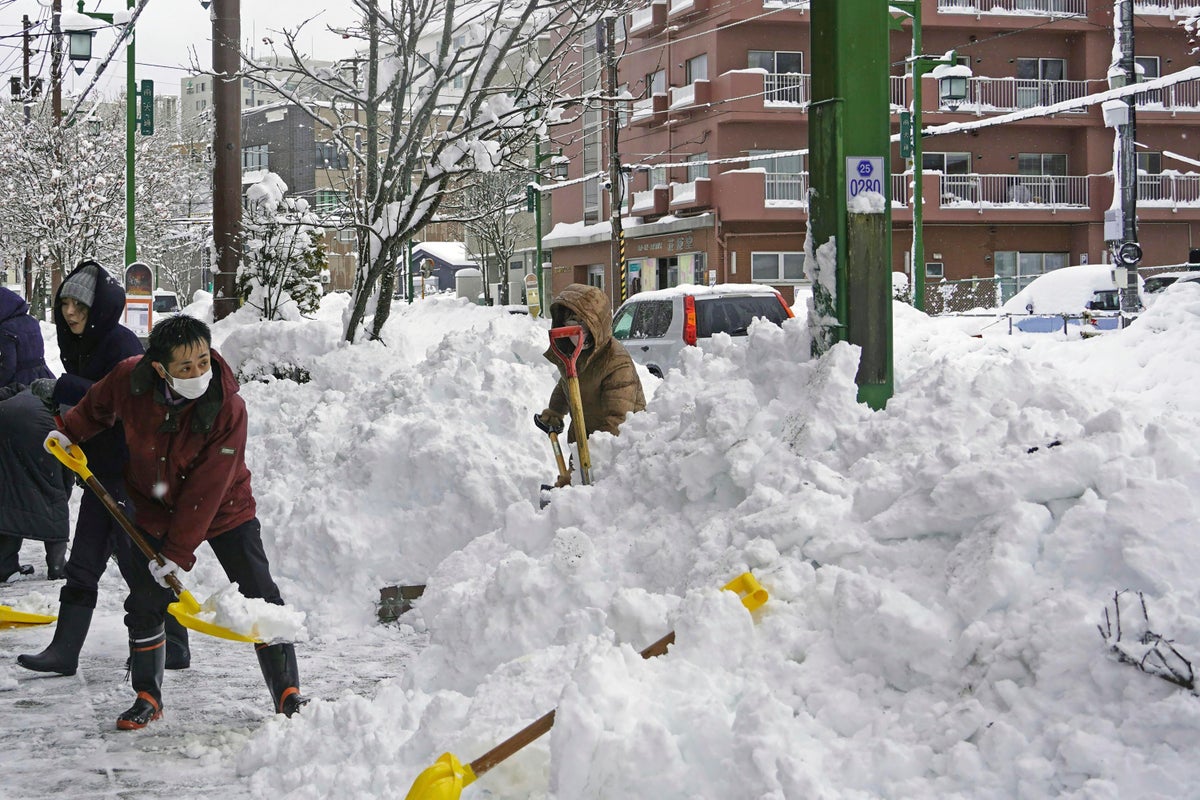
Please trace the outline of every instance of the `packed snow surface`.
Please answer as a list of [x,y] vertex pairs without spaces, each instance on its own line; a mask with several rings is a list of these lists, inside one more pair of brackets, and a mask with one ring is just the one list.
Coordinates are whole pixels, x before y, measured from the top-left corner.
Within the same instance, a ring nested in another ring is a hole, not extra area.
[[[329,296],[315,321],[260,323],[236,315],[215,325],[216,346],[242,373],[250,420],[248,457],[272,568],[290,605],[306,613],[311,643],[298,645],[301,670],[316,662],[349,688],[318,697],[297,717],[261,725],[207,768],[229,769],[228,792],[264,798],[404,798],[415,777],[447,750],[469,763],[554,707],[554,729],[464,789],[463,798],[589,800],[618,798],[1180,797],[1200,786],[1200,698],[1118,660],[1099,630],[1118,590],[1130,632],[1140,591],[1153,629],[1193,660],[1200,652],[1198,509],[1200,502],[1200,285],[1169,289],[1132,327],[1090,340],[990,332],[976,339],[902,305],[895,305],[895,396],[877,413],[856,402],[857,349],[842,343],[814,361],[805,319],[753,327],[748,337],[686,352],[683,367],[660,381],[642,372],[649,407],[626,421],[619,438],[599,433],[591,442],[594,484],[555,491],[549,507],[538,510],[538,486],[556,473],[548,441],[531,423],[554,386],[544,322],[439,296],[395,309],[379,340],[349,345],[338,336],[345,297]],[[354,681],[364,664],[336,653],[361,640],[388,645],[374,616],[381,586],[398,583],[428,584],[397,629],[423,638],[423,646],[392,678],[364,687]],[[751,569],[771,596],[753,615],[722,584]],[[228,585],[206,549],[187,581],[199,597]],[[665,656],[642,660],[638,651],[673,629],[677,638]]]

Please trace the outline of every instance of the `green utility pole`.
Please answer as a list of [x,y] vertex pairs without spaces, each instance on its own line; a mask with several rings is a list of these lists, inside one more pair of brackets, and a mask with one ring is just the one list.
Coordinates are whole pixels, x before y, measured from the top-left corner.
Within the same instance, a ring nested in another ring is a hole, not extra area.
[[[135,136],[138,119],[137,110],[138,93],[135,81],[135,32],[130,29],[126,46],[126,99],[127,103],[126,124],[126,229],[124,255],[126,268],[136,260],[135,207]],[[114,14],[84,11],[84,0],[78,0],[77,11],[85,16],[112,24],[114,20]],[[127,9],[132,10],[135,5],[135,0],[127,0]]]
[[[839,341],[847,341],[862,348],[857,379],[859,400],[876,409],[883,408],[893,392],[891,266],[890,157],[888,5],[874,0],[840,0],[812,4],[813,101],[810,107],[810,173],[814,190],[810,208],[811,250],[816,256],[814,291],[816,314],[812,317],[814,352],[820,354]],[[836,262],[834,277],[827,274],[831,260]]]

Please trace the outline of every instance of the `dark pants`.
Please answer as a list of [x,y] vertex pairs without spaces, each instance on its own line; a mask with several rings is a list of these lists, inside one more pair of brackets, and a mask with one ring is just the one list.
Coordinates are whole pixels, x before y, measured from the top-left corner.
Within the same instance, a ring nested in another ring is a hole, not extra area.
[[[279,591],[270,574],[269,563],[262,546],[260,522],[255,518],[207,541],[216,556],[230,582],[237,583],[241,594],[248,598],[260,598],[275,605],[284,605]],[[167,606],[175,600],[173,592],[160,586],[149,572],[148,559],[135,547],[130,547],[123,558],[128,566],[122,568],[130,588],[130,593],[125,603],[125,625],[131,631],[152,630],[163,624]]]
[[[97,496],[89,490],[83,494],[70,555],[65,568],[66,584],[62,593],[63,600],[94,607],[98,583],[106,568],[111,555],[116,552],[118,556],[118,564],[128,585],[129,577],[126,571],[129,560],[121,555],[134,547],[128,536]],[[104,486],[130,518],[133,519],[132,506],[125,495],[122,482],[118,479],[108,481]]]

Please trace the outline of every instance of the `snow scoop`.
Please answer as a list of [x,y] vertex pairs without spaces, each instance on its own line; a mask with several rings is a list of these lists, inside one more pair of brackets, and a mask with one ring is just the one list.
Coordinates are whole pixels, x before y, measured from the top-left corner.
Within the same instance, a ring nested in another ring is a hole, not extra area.
[[[464,764],[455,756],[447,751],[418,776],[406,796],[406,800],[459,800],[463,788],[471,784],[488,771],[549,731],[553,726],[556,712],[552,710],[491,750],[468,764]],[[737,593],[746,609],[753,612],[767,602],[768,595],[751,573],[747,571],[722,588]],[[664,654],[676,638],[672,631],[640,652],[640,656],[647,659]]]
[[0,605],[0,629],[50,624],[57,620],[57,616],[52,616],[19,611],[8,606]]
[[582,326],[565,326],[549,330],[551,348],[557,357],[563,362],[566,371],[569,405],[579,456],[582,482],[586,485],[591,483],[590,472],[591,465],[578,378],[577,361],[582,351],[584,332]]
[[[78,474],[101,501],[146,557],[162,565],[165,561],[151,546],[146,535],[131,522],[113,498],[88,468],[86,455],[78,445],[72,444],[68,453],[57,440],[51,439],[47,444],[52,454],[67,467]],[[261,639],[253,638],[197,617],[202,610],[201,605],[172,572],[164,577],[178,599],[166,608],[184,627],[219,638],[248,643],[264,643]]]

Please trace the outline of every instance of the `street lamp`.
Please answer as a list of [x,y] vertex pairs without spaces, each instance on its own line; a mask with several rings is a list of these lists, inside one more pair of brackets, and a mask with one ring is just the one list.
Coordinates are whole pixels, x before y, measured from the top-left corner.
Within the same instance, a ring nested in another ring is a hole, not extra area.
[[[528,198],[535,216],[536,245],[535,254],[540,308],[542,317],[549,317],[549,302],[546,293],[543,259],[542,230],[542,193],[536,183],[530,183],[527,188]],[[549,160],[552,164],[551,175],[555,180],[563,180],[568,176],[569,162],[560,149],[555,153],[542,154],[540,150],[540,141],[534,141],[534,171],[540,178],[542,164]]]
[[[923,158],[921,137],[922,125],[922,76],[932,72],[939,82],[939,105],[955,109],[966,99],[969,78],[971,74],[970,68],[964,65],[957,65],[957,54],[952,50],[941,56],[918,55],[905,59],[911,68],[912,83],[911,132],[911,154],[902,153],[902,157],[910,155],[913,161],[913,242],[912,246],[913,306],[923,312],[925,305],[925,270],[923,240]],[[902,127],[908,122],[902,119]]]
[[[126,123],[126,230],[124,254],[126,267],[136,261],[135,212],[134,202],[135,190],[135,175],[134,171],[135,157],[135,129],[138,121],[137,110],[137,93],[135,83],[135,58],[134,33],[131,29],[124,34],[128,36],[126,48],[126,102],[127,106]],[[78,74],[82,74],[83,68],[91,57],[91,39],[94,31],[84,22],[72,19],[63,22],[64,31],[70,36],[70,58]],[[116,14],[84,12],[84,0],[78,0],[77,12],[87,18],[112,24],[116,23]],[[134,0],[127,0],[127,8],[132,10],[135,4]]]

